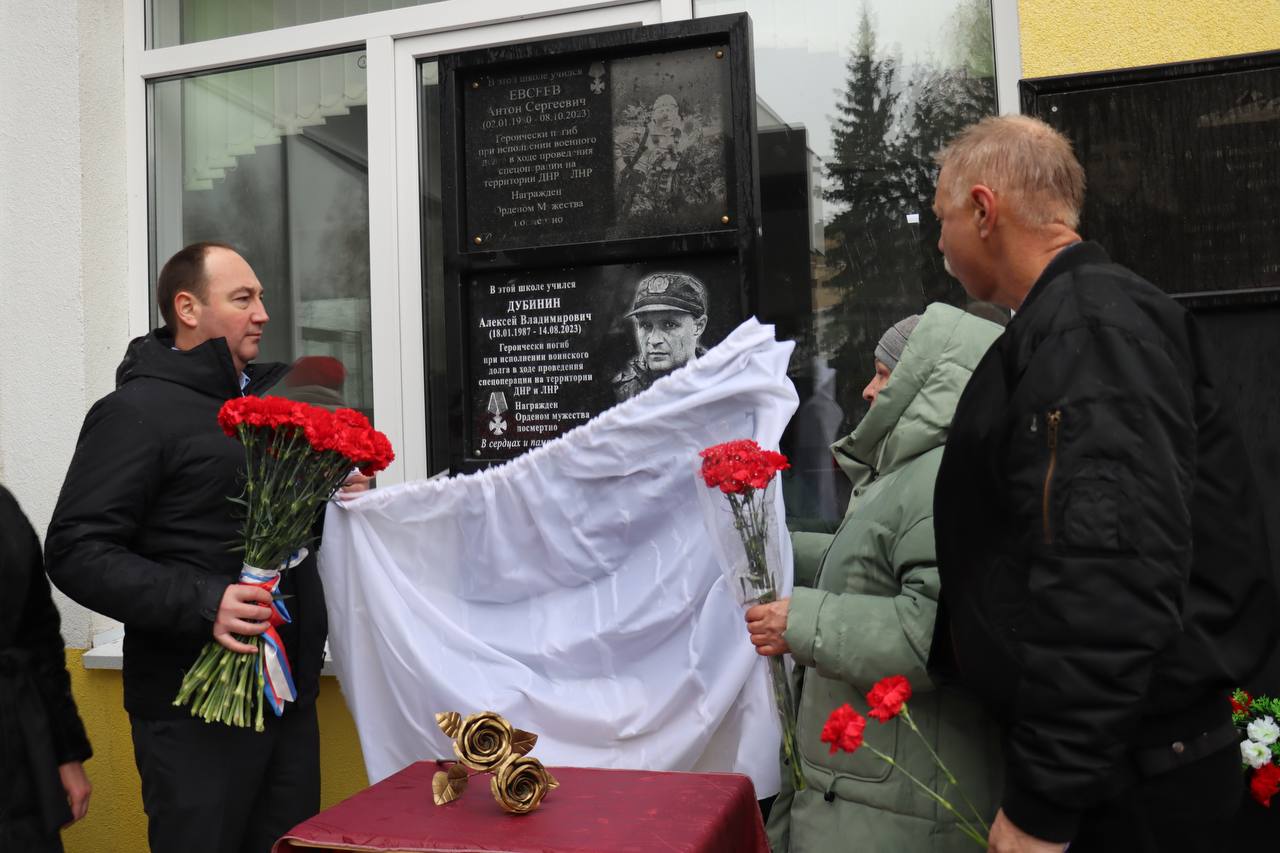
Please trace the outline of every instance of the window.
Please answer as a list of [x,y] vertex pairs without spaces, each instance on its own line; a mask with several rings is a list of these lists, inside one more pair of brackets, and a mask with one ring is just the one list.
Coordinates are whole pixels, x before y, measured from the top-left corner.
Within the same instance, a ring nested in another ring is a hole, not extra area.
[[151,0],[148,47],[166,47],[335,19],[355,15],[426,4],[438,0]]
[[[828,445],[851,431],[867,410],[860,393],[873,373],[873,349],[887,326],[937,300],[964,306],[968,301],[960,285],[946,274],[936,247],[940,230],[930,211],[935,173],[931,155],[958,129],[996,109],[992,8],[989,0],[928,0],[912,3],[878,0],[857,4],[836,0],[693,0],[697,17],[747,10],[753,21],[764,259],[760,316],[798,344],[789,371],[802,403],[782,443],[794,466],[784,486],[792,524],[808,519],[824,525],[840,519],[848,500],[848,481],[833,465]],[[998,319],[998,313],[983,306],[970,307]]]
[[306,358],[288,379],[291,394],[316,402],[339,402],[372,414],[368,172],[365,58],[362,51],[159,82],[152,85],[153,135],[150,218],[152,283],[165,260],[180,247],[203,239],[227,242],[238,248],[262,281],[271,322],[263,339],[261,360],[291,362]]

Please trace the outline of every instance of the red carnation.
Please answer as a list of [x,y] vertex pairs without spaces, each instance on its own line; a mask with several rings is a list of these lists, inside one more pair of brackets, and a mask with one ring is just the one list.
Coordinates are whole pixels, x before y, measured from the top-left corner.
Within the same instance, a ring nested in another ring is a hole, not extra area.
[[857,750],[862,744],[866,723],[866,719],[848,704],[844,704],[833,711],[824,725],[820,737],[821,742],[830,743],[830,753],[835,754],[838,749],[851,753]]
[[1246,692],[1241,690],[1237,692],[1243,699],[1243,703],[1237,699],[1235,695],[1231,696],[1230,700],[1233,714],[1238,713],[1249,713],[1252,702],[1252,697]]
[[873,717],[883,724],[900,713],[911,696],[911,687],[909,682],[903,675],[893,675],[885,678],[875,684],[867,696],[869,708],[868,715]]
[[701,475],[707,487],[716,488],[727,494],[741,494],[765,488],[777,473],[790,467],[786,457],[779,453],[762,449],[754,440],[736,440],[709,447],[700,452],[702,459]]
[[1273,763],[1264,766],[1254,771],[1250,780],[1250,791],[1255,800],[1265,807],[1269,807],[1273,796],[1280,790],[1280,767]]

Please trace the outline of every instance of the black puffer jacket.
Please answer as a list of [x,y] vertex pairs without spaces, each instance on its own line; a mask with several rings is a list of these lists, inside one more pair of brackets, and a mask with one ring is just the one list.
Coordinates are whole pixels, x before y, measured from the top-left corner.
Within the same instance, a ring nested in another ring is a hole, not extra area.
[[1046,269],[1008,327],[978,366],[957,408],[935,492],[935,521],[942,593],[930,665],[959,675],[1007,724],[1005,809],[1016,826],[1051,841],[1071,838],[1081,812],[1116,795],[1138,778],[1134,749],[1167,743],[1227,724],[1227,691],[1248,679],[1274,644],[1277,601],[1261,512],[1245,452],[1211,370],[1215,364],[1190,314],[1160,290],[1113,262],[1097,244],[1081,243],[1062,251]]
[[0,486],[0,587],[4,592],[5,607],[0,608],[0,769],[0,850],[21,849],[19,839],[56,838],[59,827],[72,819],[58,773],[59,764],[87,760],[92,753],[71,693],[58,612],[53,603],[36,533],[11,494]]
[[[189,715],[189,709],[171,706],[183,675],[211,635],[212,622],[226,587],[239,576],[240,519],[230,498],[243,492],[243,446],[223,433],[215,417],[224,401],[240,394],[239,379],[224,338],[215,339],[187,351],[173,350],[171,337],[158,330],[132,342],[117,375],[118,389],[97,402],[87,415],[46,538],[47,569],[54,583],[76,602],[124,623],[124,706],[130,714],[151,720]],[[293,670],[300,706],[315,700],[327,626],[323,594],[312,557],[284,574],[280,590],[295,596],[288,605],[294,621],[280,630]],[[263,394],[287,371],[284,365],[248,365],[246,394]]]

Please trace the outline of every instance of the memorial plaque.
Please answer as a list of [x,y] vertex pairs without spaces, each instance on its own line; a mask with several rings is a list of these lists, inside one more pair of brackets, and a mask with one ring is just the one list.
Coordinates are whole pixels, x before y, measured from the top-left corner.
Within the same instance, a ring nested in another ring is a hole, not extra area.
[[475,459],[507,459],[546,442],[583,423],[623,399],[633,396],[717,343],[744,319],[738,269],[720,259],[681,258],[664,261],[527,271],[478,273],[469,280],[469,364],[470,456]]
[[427,312],[433,341],[443,344],[430,357],[431,465],[464,473],[505,461],[557,438],[692,360],[730,334],[758,305],[760,219],[750,21],[744,13],[650,26],[622,28],[440,56],[440,203],[443,240],[437,310]]
[[1280,55],[1260,56],[1040,81],[1024,81],[1024,106],[1070,136],[1087,173],[1087,186],[1081,234],[1102,244],[1116,261],[1131,268],[1171,294],[1199,302],[1268,301],[1280,299],[1280,93]]
[[729,191],[733,178],[729,146],[729,66],[726,46],[705,46],[618,58],[583,56],[573,59],[466,72],[462,82],[466,215],[465,237],[470,251],[487,251],[732,229],[736,215]]

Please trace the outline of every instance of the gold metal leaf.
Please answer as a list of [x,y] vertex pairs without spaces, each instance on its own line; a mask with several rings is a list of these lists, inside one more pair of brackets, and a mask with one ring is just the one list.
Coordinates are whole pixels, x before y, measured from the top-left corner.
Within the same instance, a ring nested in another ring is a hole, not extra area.
[[450,712],[442,712],[434,714],[436,721],[440,728],[447,737],[454,738],[460,729],[462,720],[461,715],[457,712],[452,711]]
[[447,772],[441,771],[435,773],[432,780],[433,798],[436,805],[443,805],[458,799],[467,786],[469,777],[465,768],[460,765],[453,765]]
[[559,787],[559,782],[551,773],[544,768],[544,772],[547,783],[548,789],[554,789]]
[[538,739],[538,735],[534,733],[521,730],[515,729],[512,735],[511,749],[514,754],[519,755],[526,755],[532,750]]

